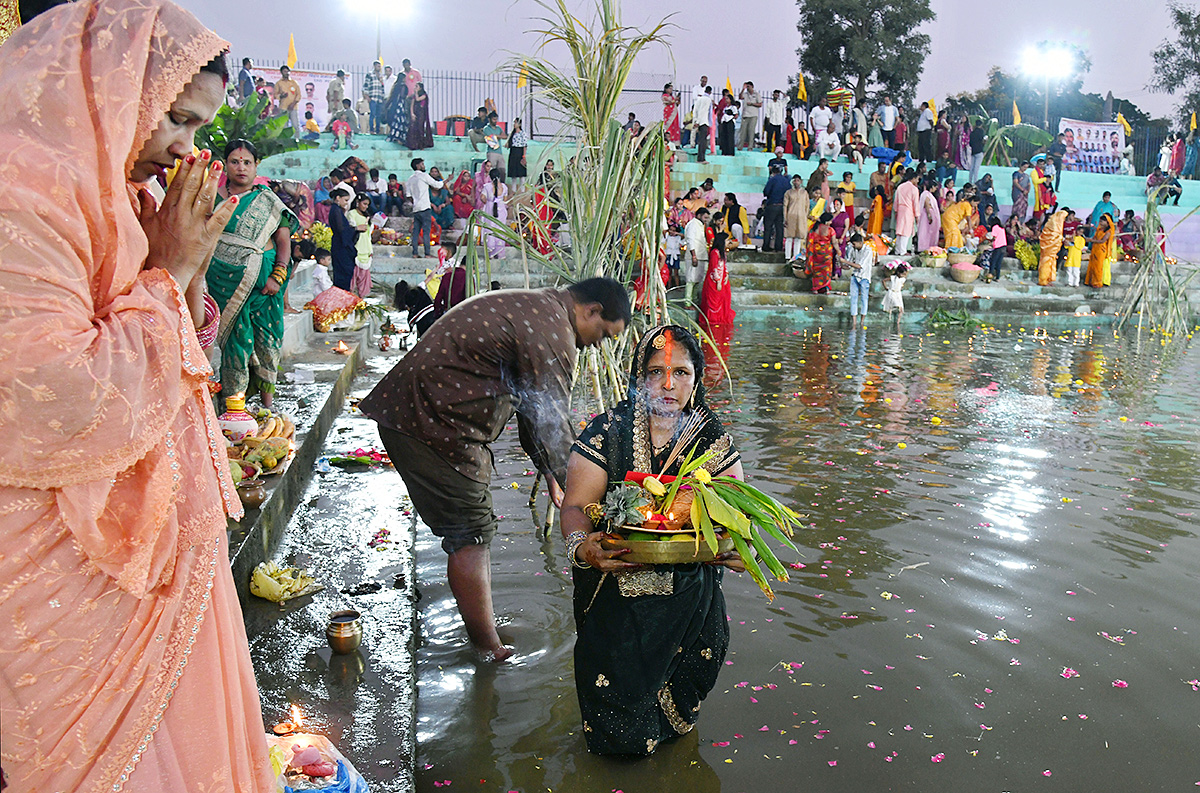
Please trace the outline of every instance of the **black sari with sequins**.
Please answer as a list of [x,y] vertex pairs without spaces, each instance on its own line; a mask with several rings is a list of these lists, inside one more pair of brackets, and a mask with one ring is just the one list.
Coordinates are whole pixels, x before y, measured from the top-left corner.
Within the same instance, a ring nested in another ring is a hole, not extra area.
[[[661,742],[689,732],[695,726],[701,703],[715,684],[728,647],[729,630],[721,584],[724,567],[704,564],[654,565],[636,571],[605,575],[594,569],[573,569],[576,628],[575,678],[588,751],[600,754],[649,755]],[[630,470],[677,475],[683,455],[666,470],[661,467],[674,444],[656,453],[651,444],[648,413],[641,394],[641,376],[631,383],[630,398],[591,421],[574,445],[572,450],[607,471],[610,489],[619,485]],[[690,405],[706,419],[693,444],[697,455],[711,448],[718,453],[704,466],[714,474],[725,470],[741,459],[717,417],[705,406],[699,380]],[[647,333],[635,352],[633,372],[642,373],[658,330]],[[695,370],[703,372],[702,359]]]

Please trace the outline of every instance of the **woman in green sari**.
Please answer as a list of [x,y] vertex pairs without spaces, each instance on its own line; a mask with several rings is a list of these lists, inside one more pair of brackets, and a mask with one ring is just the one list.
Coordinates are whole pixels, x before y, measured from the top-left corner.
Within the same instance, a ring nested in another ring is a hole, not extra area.
[[244,139],[229,142],[225,150],[226,183],[222,199],[239,196],[238,206],[219,240],[207,272],[207,288],[221,310],[216,343],[221,350],[220,375],[223,395],[246,394],[252,387],[260,392],[264,406],[270,407],[275,388],[283,335],[284,299],[291,257],[291,234],[300,228],[297,218],[268,187],[256,183],[258,158],[254,145]]
[[[666,326],[645,333],[634,353],[628,398],[591,421],[572,449],[560,522],[573,570],[577,638],[574,667],[585,740],[589,751],[600,754],[649,755],[663,742],[693,730],[702,702],[716,682],[728,646],[729,631],[721,585],[724,568],[744,569],[735,552],[721,554],[716,562],[639,567],[621,560],[621,551],[604,550],[584,507],[604,501],[607,490],[619,487],[629,471],[677,475],[683,458],[713,450],[715,455],[703,466],[712,474],[743,478],[740,456],[717,416],[707,407],[701,378],[705,362],[697,338],[680,326]],[[663,466],[680,445],[671,465]]]

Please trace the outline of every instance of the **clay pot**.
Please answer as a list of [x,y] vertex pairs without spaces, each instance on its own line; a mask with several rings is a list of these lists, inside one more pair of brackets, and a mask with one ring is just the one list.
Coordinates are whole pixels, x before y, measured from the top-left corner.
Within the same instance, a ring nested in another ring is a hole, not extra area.
[[267,497],[264,481],[256,479],[254,480],[247,480],[237,485],[237,491],[240,499],[243,505],[248,508],[259,508],[265,501]]

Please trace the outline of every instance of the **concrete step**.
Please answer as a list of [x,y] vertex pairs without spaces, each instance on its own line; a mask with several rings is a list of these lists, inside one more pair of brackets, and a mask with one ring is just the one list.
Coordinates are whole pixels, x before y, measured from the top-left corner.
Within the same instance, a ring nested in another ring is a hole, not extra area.
[[752,276],[756,277],[771,276],[792,276],[791,266],[783,262],[773,263],[764,262],[734,261],[730,260],[727,264],[728,270],[731,277],[738,276]]

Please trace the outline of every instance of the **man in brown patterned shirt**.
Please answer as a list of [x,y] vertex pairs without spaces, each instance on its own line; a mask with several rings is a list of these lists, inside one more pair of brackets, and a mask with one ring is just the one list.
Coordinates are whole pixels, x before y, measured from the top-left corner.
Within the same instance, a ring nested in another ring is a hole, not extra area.
[[622,333],[631,316],[625,287],[613,279],[592,278],[560,290],[503,290],[479,295],[446,312],[359,405],[363,413],[378,422],[380,435],[420,517],[443,542],[449,582],[472,643],[499,662],[511,654],[496,632],[490,586],[490,542],[497,528],[489,486],[493,468],[491,444],[516,412],[521,444],[547,480],[552,500],[560,504],[568,454],[574,437],[568,407],[577,350]]

